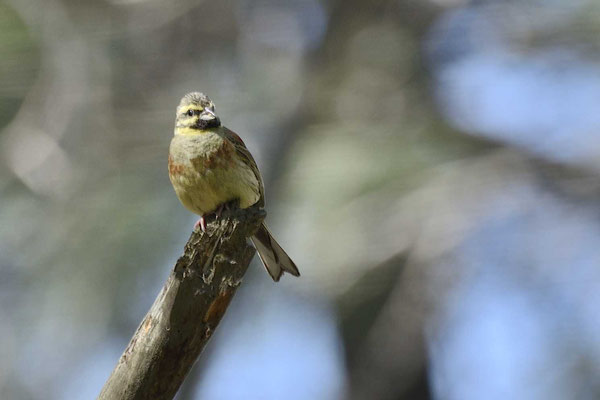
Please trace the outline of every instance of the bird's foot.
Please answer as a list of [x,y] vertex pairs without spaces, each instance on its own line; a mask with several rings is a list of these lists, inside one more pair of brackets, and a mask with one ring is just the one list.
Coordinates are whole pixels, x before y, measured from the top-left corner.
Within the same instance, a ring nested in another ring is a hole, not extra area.
[[228,208],[227,205],[227,203],[224,203],[220,205],[215,212],[215,219],[217,219],[218,220],[221,216],[223,211]]
[[237,207],[239,203],[239,200],[235,200],[229,201],[220,205],[219,206],[214,213],[216,221],[217,220],[222,216],[224,212],[229,213]]
[[198,227],[200,227],[202,232],[206,232],[206,222],[204,216],[201,216],[199,220],[195,223],[194,228],[195,231]]
[[[237,200],[221,204],[213,213],[207,215],[211,220],[213,215],[215,221],[219,220],[222,216],[224,212],[230,212],[237,204]],[[202,232],[206,232],[206,220],[205,216],[201,216],[199,220],[194,224],[194,231],[199,227],[201,228]]]

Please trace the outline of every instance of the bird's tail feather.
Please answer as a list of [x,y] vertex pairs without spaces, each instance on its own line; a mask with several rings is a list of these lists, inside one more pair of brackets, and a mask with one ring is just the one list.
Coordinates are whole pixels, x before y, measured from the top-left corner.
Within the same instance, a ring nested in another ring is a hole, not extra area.
[[295,276],[300,276],[299,271],[295,264],[287,254],[276,241],[268,230],[267,226],[263,223],[255,234],[251,239],[258,252],[260,258],[267,271],[274,281],[279,281],[279,280],[285,271]]

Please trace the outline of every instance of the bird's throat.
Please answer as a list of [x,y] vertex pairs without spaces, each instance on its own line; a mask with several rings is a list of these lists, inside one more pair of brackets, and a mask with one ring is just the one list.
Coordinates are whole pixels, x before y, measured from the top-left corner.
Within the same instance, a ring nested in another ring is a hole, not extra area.
[[211,132],[211,130],[209,129],[202,129],[194,127],[176,127],[175,130],[175,134],[177,135],[192,136],[198,136],[207,134]]
[[217,128],[221,125],[219,120],[220,119],[216,118],[211,120],[205,120],[199,119],[194,125],[188,126],[176,126],[175,130],[175,134],[180,135],[184,135],[193,136],[206,134],[210,132],[215,128]]
[[194,127],[201,130],[212,128],[216,128],[220,126],[221,124],[220,120],[217,116],[211,119],[204,119],[203,120],[202,115],[197,121]]

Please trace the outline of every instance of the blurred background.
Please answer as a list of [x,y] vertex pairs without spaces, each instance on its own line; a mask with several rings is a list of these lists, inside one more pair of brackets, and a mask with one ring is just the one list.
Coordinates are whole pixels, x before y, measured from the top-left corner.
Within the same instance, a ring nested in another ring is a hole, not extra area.
[[239,133],[255,156],[266,180],[269,225],[301,270],[303,277],[273,284],[256,259],[220,327],[178,394],[178,399],[596,399],[600,397],[600,5],[598,0],[264,0],[260,1],[124,0],[0,0],[0,399],[94,399],[178,258],[197,218],[180,206],[167,177],[166,160],[178,99],[196,89],[210,95],[224,124]]

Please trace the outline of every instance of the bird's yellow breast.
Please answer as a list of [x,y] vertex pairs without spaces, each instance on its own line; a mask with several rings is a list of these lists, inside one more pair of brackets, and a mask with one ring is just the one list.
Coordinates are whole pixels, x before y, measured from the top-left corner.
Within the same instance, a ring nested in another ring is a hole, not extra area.
[[238,199],[242,208],[248,207],[256,203],[260,198],[260,185],[256,176],[251,167],[245,164],[242,158],[238,156],[234,145],[225,138],[219,128],[210,130],[191,132],[178,132],[171,141],[169,159],[169,176],[178,197],[184,206],[196,214],[203,215],[214,211],[221,204]]

